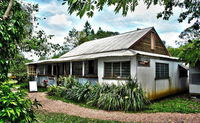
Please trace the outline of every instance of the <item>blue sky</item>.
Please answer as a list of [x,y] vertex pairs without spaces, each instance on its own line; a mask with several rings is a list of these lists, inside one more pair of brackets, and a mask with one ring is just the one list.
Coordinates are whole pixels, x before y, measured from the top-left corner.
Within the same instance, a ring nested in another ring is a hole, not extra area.
[[62,0],[26,0],[24,1],[38,3],[39,5],[39,11],[36,16],[44,17],[47,19],[45,20],[40,21],[40,25],[39,28],[44,30],[47,34],[51,34],[55,35],[50,42],[62,44],[64,40],[64,37],[67,36],[68,31],[72,29],[73,27],[77,29],[78,30],[82,30],[85,23],[88,20],[90,24],[91,24],[95,31],[100,27],[104,30],[112,31],[116,31],[121,33],[137,29],[138,28],[143,28],[150,27],[154,26],[160,36],[162,40],[166,41],[166,45],[176,47],[175,42],[175,40],[178,40],[178,36],[185,28],[189,26],[185,20],[183,23],[178,23],[177,19],[179,14],[177,13],[183,10],[176,8],[175,7],[174,14],[168,21],[156,18],[157,13],[162,11],[164,7],[158,6],[153,6],[148,9],[146,9],[146,7],[143,3],[139,3],[139,6],[137,6],[135,12],[129,12],[127,16],[123,17],[120,13],[118,14],[114,14],[113,10],[115,10],[113,6],[109,7],[105,7],[104,11],[99,12],[95,12],[94,16],[91,18],[87,18],[89,17],[85,16],[81,19],[74,14],[70,15],[68,13],[67,9],[67,5],[62,5]]

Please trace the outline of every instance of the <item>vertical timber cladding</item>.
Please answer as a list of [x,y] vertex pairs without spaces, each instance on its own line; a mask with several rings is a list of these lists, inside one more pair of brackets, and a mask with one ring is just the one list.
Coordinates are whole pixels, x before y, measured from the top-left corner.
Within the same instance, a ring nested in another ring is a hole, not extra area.
[[162,42],[158,35],[155,31],[151,31],[149,32],[140,39],[129,48],[131,49],[141,51],[153,53],[165,55],[171,56],[170,55],[166,48]]

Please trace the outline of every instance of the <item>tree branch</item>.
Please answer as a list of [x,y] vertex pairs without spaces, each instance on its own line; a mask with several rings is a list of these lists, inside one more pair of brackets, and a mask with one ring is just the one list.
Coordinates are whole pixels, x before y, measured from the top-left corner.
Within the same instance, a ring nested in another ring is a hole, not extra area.
[[8,18],[12,7],[14,2],[14,0],[10,0],[9,3],[9,4],[3,16],[3,20],[7,19]]

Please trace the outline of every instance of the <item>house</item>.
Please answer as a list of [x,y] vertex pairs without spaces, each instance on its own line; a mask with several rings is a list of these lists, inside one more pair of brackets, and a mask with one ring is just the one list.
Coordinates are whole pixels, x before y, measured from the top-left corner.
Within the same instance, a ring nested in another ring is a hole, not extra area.
[[198,63],[194,66],[190,66],[189,71],[189,91],[191,95],[200,95],[200,62]]
[[67,76],[68,75],[72,75],[76,77],[79,82],[83,83],[89,81],[93,83],[111,83],[126,82],[130,76],[132,78],[136,77],[145,91],[147,95],[150,99],[154,99],[182,91],[188,88],[188,80],[186,75],[182,75],[181,69],[184,69],[182,62],[179,62],[177,58],[171,56],[154,28],[150,27],[151,28],[138,29],[134,31],[124,33],[114,36],[109,37],[86,42],[75,48],[70,51],[59,58],[32,62],[28,64],[28,71],[29,75],[35,75],[38,82],[38,84],[43,84],[43,80],[49,80],[49,84],[56,84],[56,80],[59,75]]

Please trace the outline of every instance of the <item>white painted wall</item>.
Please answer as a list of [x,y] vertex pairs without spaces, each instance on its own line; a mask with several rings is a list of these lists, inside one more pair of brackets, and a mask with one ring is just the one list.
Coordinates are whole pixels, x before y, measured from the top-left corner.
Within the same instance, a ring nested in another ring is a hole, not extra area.
[[[148,67],[141,66],[137,66],[137,78],[138,80],[141,84],[144,90],[147,94],[149,96],[153,96],[164,95],[178,91],[183,90],[188,88],[188,79],[186,78],[179,78],[179,75],[178,64],[182,64],[182,63],[175,61],[163,60],[152,58],[150,58],[150,66]],[[169,79],[161,79],[157,80],[155,79],[156,71],[156,63],[165,63],[169,64]]]
[[[155,96],[162,95],[160,96],[165,95],[171,93],[173,93],[182,89],[187,89],[188,87],[188,79],[186,78],[179,78],[179,75],[178,64],[183,64],[177,61],[163,60],[162,60],[154,58],[150,58],[150,65],[149,67],[139,66],[137,64],[137,60],[136,56],[132,56],[134,57],[112,57],[102,58],[98,59],[98,81],[101,83],[110,83],[108,84],[115,83],[113,84],[123,83],[127,81],[127,80],[108,79],[104,79],[104,62],[126,61],[131,61],[130,72],[132,78],[136,77],[144,90],[146,92],[147,96],[151,96],[153,95]],[[169,64],[169,79],[163,79],[155,80],[156,69],[155,67],[157,62],[160,63],[165,63]]]

